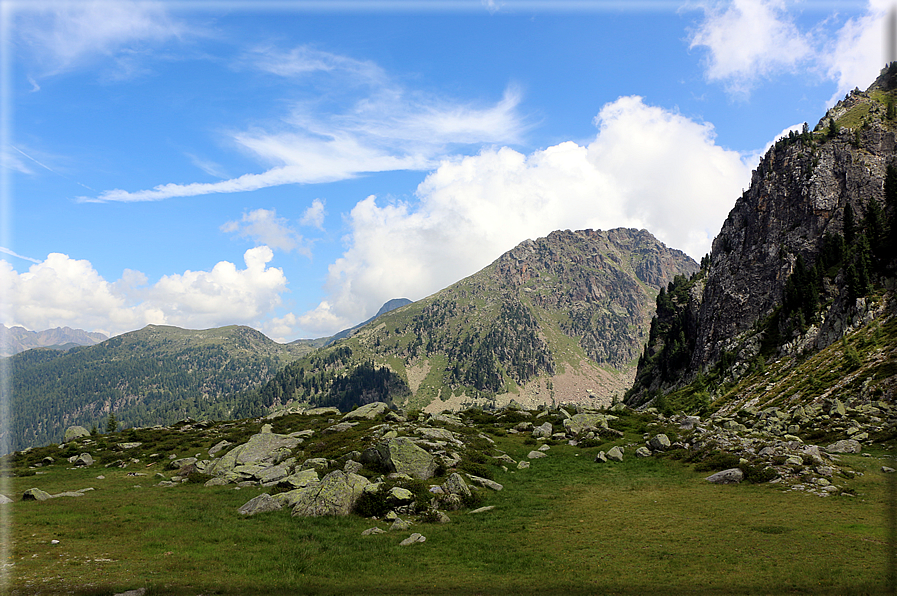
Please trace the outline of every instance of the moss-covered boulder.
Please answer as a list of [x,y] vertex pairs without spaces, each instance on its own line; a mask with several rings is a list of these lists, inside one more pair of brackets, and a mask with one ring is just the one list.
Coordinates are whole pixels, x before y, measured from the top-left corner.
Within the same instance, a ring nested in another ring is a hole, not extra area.
[[310,517],[334,515],[348,515],[368,482],[367,478],[354,474],[347,474],[339,469],[330,473],[319,482],[310,484],[296,493],[293,508],[292,515]]
[[395,437],[377,447],[382,462],[390,472],[404,474],[420,479],[425,480],[432,477],[437,466],[435,459],[432,455],[417,445],[409,437]]

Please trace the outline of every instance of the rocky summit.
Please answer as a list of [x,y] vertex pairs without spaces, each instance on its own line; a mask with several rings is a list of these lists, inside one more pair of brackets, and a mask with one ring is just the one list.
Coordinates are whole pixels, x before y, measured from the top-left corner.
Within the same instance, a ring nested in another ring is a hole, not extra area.
[[475,406],[494,407],[513,402],[530,407],[546,404],[573,403],[608,405],[628,388],[635,372],[634,367],[646,338],[657,292],[677,276],[693,274],[699,266],[682,252],[668,248],[643,229],[556,231],[544,238],[525,241],[481,271],[425,299],[388,312],[350,336],[293,363],[258,392],[255,402],[269,409],[298,407],[302,404],[337,407],[344,410],[372,401],[383,401],[407,408],[423,408],[432,413]]

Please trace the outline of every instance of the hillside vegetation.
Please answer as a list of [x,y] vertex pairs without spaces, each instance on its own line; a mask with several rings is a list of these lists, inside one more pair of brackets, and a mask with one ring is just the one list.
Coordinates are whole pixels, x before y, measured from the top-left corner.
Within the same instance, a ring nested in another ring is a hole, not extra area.
[[234,326],[199,331],[151,325],[141,330],[117,336],[95,346],[76,348],[63,352],[47,349],[35,349],[17,354],[9,359],[12,394],[11,446],[13,450],[60,441],[65,427],[73,425],[103,428],[111,412],[123,426],[148,426],[173,423],[187,417],[224,419],[240,416],[240,404],[236,398],[241,392],[264,383],[287,364],[314,349],[303,345],[281,345],[250,328]]

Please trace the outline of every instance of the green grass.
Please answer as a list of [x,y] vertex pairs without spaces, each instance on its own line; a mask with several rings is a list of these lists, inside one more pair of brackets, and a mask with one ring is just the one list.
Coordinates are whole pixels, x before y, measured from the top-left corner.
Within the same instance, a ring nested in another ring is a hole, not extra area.
[[[155,487],[153,475],[165,462],[122,469],[96,467],[72,470],[62,463],[39,469],[46,474],[11,479],[17,494],[35,485],[51,493],[94,486],[84,497],[12,504],[12,586],[18,594],[60,592],[108,594],[147,585],[149,594],[244,593],[319,594],[342,593],[413,594],[503,594],[507,593],[582,594],[708,593],[713,594],[872,594],[884,586],[886,551],[885,497],[879,459],[844,455],[844,461],[865,474],[848,483],[858,496],[821,498],[765,485],[714,486],[687,464],[667,459],[635,459],[630,447],[622,464],[594,464],[594,453],[615,443],[608,441],[585,450],[557,443],[527,471],[489,466],[495,479],[506,487],[500,492],[484,491],[485,503],[496,507],[488,513],[449,512],[451,524],[418,524],[411,530],[424,534],[428,541],[407,548],[398,545],[411,531],[362,537],[364,528],[389,525],[360,517],[300,519],[284,511],[243,518],[236,509],[264,489],[183,485],[171,488]],[[497,446],[519,461],[533,448],[522,435],[496,436]],[[615,442],[624,444],[643,431],[657,432],[637,415],[617,421],[627,436]],[[148,476],[127,476],[128,472],[144,472]]]

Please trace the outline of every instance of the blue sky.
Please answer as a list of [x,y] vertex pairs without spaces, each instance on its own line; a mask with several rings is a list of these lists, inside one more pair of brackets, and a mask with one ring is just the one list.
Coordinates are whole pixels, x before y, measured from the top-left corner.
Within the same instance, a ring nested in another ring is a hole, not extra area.
[[854,87],[867,88],[885,62],[882,37],[887,2],[794,2],[782,0],[683,2],[488,2],[458,0],[453,2],[46,2],[3,2],[3,228],[0,234],[0,278],[5,292],[0,322],[36,330],[64,326],[117,334],[155,323],[197,328],[249,324],[279,341],[326,336],[367,318],[390,298],[420,299],[482,268],[520,242],[559,229],[639,227],[700,260],[750,176],[763,150],[783,131],[820,120],[828,106]]

